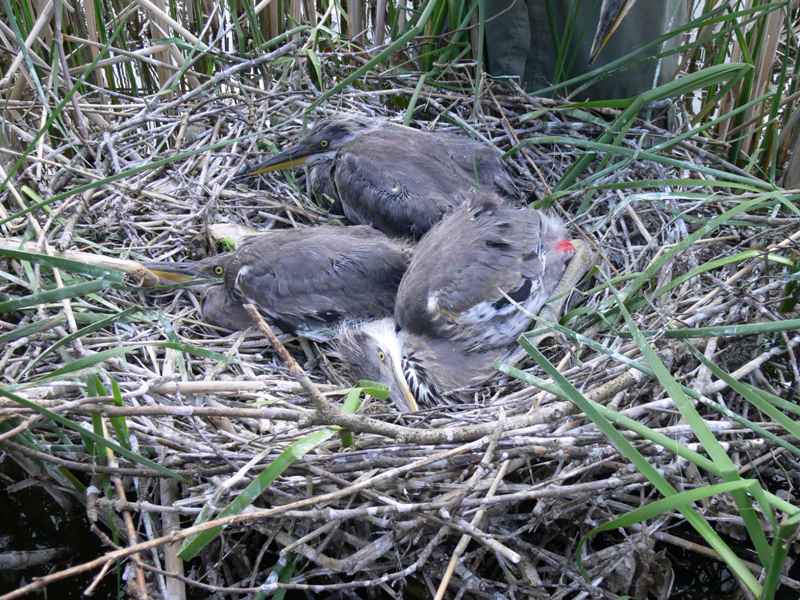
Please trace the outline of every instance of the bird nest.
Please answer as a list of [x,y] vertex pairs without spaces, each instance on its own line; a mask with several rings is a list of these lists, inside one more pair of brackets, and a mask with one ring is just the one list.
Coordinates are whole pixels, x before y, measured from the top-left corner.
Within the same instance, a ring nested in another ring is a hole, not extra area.
[[[129,281],[3,313],[0,333],[9,339],[0,352],[4,386],[16,386],[16,400],[0,399],[3,451],[45,484],[55,499],[73,496],[83,503],[101,546],[86,571],[127,560],[135,582],[165,596],[171,573],[198,593],[249,594],[283,588],[348,597],[429,597],[441,586],[447,597],[611,597],[616,594],[667,596],[676,552],[708,552],[676,516],[604,536],[580,549],[579,541],[593,527],[659,497],[643,475],[636,472],[536,361],[529,359],[475,391],[473,400],[401,415],[379,398],[363,394],[357,411],[344,401],[352,385],[330,347],[283,335],[271,344],[260,328],[230,334],[201,322],[198,287],[144,289]],[[612,169],[598,156],[571,186],[557,186],[617,113],[601,110],[563,110],[565,105],[485,81],[479,86],[453,75],[450,88],[416,87],[416,77],[374,73],[309,112],[312,120],[344,112],[379,117],[425,129],[459,131],[508,151],[508,167],[531,200],[565,217],[574,236],[588,241],[599,256],[597,267],[571,299],[563,327],[539,345],[544,355],[582,395],[668,436],[688,448],[698,448],[693,432],[646,364],[633,322],[677,381],[697,392],[696,407],[743,473],[756,468],[765,486],[776,492],[799,484],[794,456],[742,423],[742,417],[775,433],[775,426],[746,403],[692,354],[696,348],[735,377],[784,396],[797,376],[796,334],[778,333],[729,338],[721,328],[700,339],[677,336],[671,330],[775,320],[786,285],[786,262],[767,260],[767,250],[784,257],[796,250],[797,221],[775,194],[761,193],[698,136],[675,140],[683,126],[679,106],[656,110],[665,125],[639,119],[625,134]],[[245,161],[295,140],[318,93],[309,83],[305,64],[298,62],[258,76],[240,68],[166,102],[94,92],[67,109],[63,139],[44,140],[0,200],[11,215],[24,203],[57,198],[48,207],[3,224],[3,237],[34,242],[41,253],[71,250],[123,259],[164,261],[203,257],[243,227],[260,230],[342,222],[321,202],[308,198],[302,173],[271,174],[251,188],[231,181]],[[96,283],[97,276],[6,259],[0,293],[7,302],[46,290]],[[684,460],[631,434],[629,438],[678,490],[702,484],[703,478]],[[743,538],[744,527],[729,496],[697,508],[727,536]],[[12,135],[27,143],[41,123],[41,105],[17,101]],[[125,446],[148,463],[85,439],[87,429]],[[324,67],[332,81],[351,72],[345,63]],[[34,585],[45,585],[68,575],[60,570]],[[283,348],[298,362],[291,366],[275,351]],[[111,527],[120,535],[118,546],[106,535]],[[668,140],[677,142],[668,149],[648,152]],[[51,411],[44,415],[19,398]]]

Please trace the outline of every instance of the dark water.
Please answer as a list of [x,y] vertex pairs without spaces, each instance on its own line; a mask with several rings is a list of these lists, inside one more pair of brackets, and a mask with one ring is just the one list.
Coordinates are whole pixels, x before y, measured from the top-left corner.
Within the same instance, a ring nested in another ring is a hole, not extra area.
[[[65,513],[41,485],[32,485],[8,493],[10,483],[24,480],[24,476],[10,460],[6,459],[0,466],[0,552],[23,551],[67,547],[68,553],[50,563],[20,571],[0,570],[0,593],[12,591],[32,581],[34,577],[40,577],[98,557],[105,549],[101,548],[97,538],[90,531],[88,522],[82,512]],[[91,583],[97,571],[93,571],[84,576],[77,576],[47,587],[47,599],[78,600],[84,598],[83,592]],[[116,598],[116,572],[112,569],[97,588],[94,597],[102,600]],[[82,508],[76,504],[74,508]]]

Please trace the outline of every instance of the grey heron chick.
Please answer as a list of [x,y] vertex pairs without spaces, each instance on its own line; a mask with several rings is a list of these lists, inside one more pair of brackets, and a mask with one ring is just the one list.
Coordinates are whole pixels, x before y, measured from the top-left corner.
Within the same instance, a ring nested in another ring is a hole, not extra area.
[[248,328],[252,323],[242,304],[254,303],[267,320],[285,332],[295,333],[313,340],[326,341],[335,335],[342,321],[356,319],[379,319],[392,314],[397,289],[410,257],[410,246],[400,241],[391,239],[375,229],[365,226],[323,226],[309,228],[276,230],[245,238],[237,250],[193,262],[145,264],[148,269],[166,281],[208,283],[221,279],[224,283],[208,288],[202,307],[203,318],[208,323],[232,330]]
[[312,188],[331,194],[342,205],[345,216],[352,223],[370,225],[390,235],[420,237],[446,214],[458,205],[457,195],[470,190],[493,192],[516,199],[519,194],[496,148],[457,134],[423,131],[382,120],[359,117],[350,117],[322,121],[295,144],[263,162],[245,167],[237,177],[255,176],[273,171],[303,166],[307,167]]
[[[512,354],[517,338],[561,284],[573,287],[578,281],[564,282],[565,268],[577,251],[561,220],[535,210],[505,206],[500,198],[484,194],[475,196],[448,215],[421,240],[400,285],[393,318],[349,327],[338,339],[340,354],[358,377],[377,380],[388,386],[394,402],[405,410],[417,410],[417,404],[435,404],[441,402],[444,395],[480,383],[492,375],[494,362]],[[407,402],[405,392],[406,387],[418,402]],[[578,279],[586,272],[579,269]]]

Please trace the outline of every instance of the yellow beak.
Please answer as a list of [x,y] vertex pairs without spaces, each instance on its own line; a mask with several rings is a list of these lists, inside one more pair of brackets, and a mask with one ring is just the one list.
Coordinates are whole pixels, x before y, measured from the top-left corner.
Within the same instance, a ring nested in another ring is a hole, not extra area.
[[286,149],[266,160],[251,166],[246,166],[237,174],[236,178],[252,177],[271,172],[299,167],[305,164],[311,155],[314,154],[314,149],[306,145],[301,142]]
[[174,283],[182,283],[192,281],[190,280],[196,279],[190,275],[183,273],[172,272],[155,269],[150,269],[150,271],[158,277],[162,281]]
[[407,382],[399,360],[392,360],[392,368],[396,382],[401,391],[404,400],[410,412],[417,412],[419,409],[415,398]]

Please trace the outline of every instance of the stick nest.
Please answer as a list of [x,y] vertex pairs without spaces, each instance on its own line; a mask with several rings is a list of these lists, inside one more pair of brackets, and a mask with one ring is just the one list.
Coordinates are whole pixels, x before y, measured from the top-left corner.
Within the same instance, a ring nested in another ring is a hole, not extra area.
[[[521,370],[550,384],[550,391],[499,373],[468,402],[399,416],[389,404],[369,397],[356,415],[352,448],[336,434],[290,464],[241,515],[186,567],[187,583],[235,594],[282,587],[358,597],[429,597],[445,581],[446,597],[604,597],[666,593],[671,585],[665,552],[702,552],[692,531],[670,516],[592,542],[582,550],[587,580],[576,567],[577,542],[593,527],[659,497],[588,419],[565,399],[537,364],[528,360]],[[333,422],[311,400],[257,329],[230,334],[201,323],[198,288],[147,290],[119,286],[2,315],[2,334],[48,318],[53,323],[0,349],[4,385],[26,384],[17,393],[92,430],[92,415],[100,415],[106,436],[118,441],[109,418],[123,416],[135,451],[183,476],[177,485],[147,466],[116,456],[88,452],[75,430],[52,430],[47,419],[3,398],[0,416],[18,437],[3,436],[4,450],[47,484],[55,499],[78,498],[102,527],[130,515],[124,539],[127,546],[189,527],[201,511],[211,518],[293,443]],[[209,225],[222,223],[261,230],[341,222],[324,204],[308,198],[302,173],[269,175],[253,188],[230,182],[244,162],[294,141],[302,130],[304,112],[318,96],[302,59],[289,64],[222,78],[167,101],[96,91],[67,106],[62,129],[44,140],[0,200],[11,214],[30,199],[21,186],[31,186],[44,199],[106,177],[115,178],[3,225],[3,235],[46,241],[51,247],[137,260],[185,260],[221,250]],[[690,138],[664,152],[681,163],[615,157],[616,167],[559,196],[553,207],[602,257],[594,273],[574,295],[565,326],[599,344],[597,348],[560,334],[541,345],[547,357],[582,394],[697,450],[697,439],[657,380],[620,359],[646,364],[621,315],[614,294],[691,234],[756,193],[698,184],[713,168],[737,175],[701,138]],[[702,395],[696,406],[735,462],[777,494],[799,484],[796,457],[734,418],[745,417],[781,437],[782,432],[702,366],[688,350],[694,346],[735,377],[785,397],[796,378],[795,333],[681,340],[667,336],[668,329],[777,320],[786,282],[786,268],[759,253],[680,281],[679,277],[715,259],[754,249],[792,256],[798,221],[771,200],[710,229],[651,273],[626,305],[675,379]],[[450,92],[423,86],[410,124],[418,128],[462,131],[507,151],[522,141],[549,135],[595,141],[614,113],[556,110],[562,104],[485,82],[476,99],[471,83],[453,76]],[[311,119],[351,112],[402,122],[417,79],[384,73],[367,77],[311,113]],[[527,145],[506,160],[530,200],[545,198],[584,150],[563,139]],[[330,404],[339,407],[350,382],[329,347],[280,338]],[[86,277],[7,260],[0,292],[7,300],[83,281]],[[686,130],[676,106],[660,113],[663,127],[642,119],[627,132],[620,146],[640,153]],[[704,484],[706,478],[684,460],[631,434],[636,447],[680,490]],[[696,507],[733,539],[745,539],[744,528],[729,495]],[[112,396],[90,396],[85,372],[69,372],[77,360],[124,348],[94,369],[106,390],[118,383],[124,406],[115,406]],[[41,124],[42,106],[29,101],[10,104],[14,135],[25,143]],[[174,558],[175,548],[159,542],[157,551],[137,555],[153,594],[163,593],[162,559]],[[51,345],[104,316],[130,308],[139,310],[51,349]],[[105,491],[81,496],[59,467]],[[350,67],[330,63],[326,76],[342,78]],[[599,159],[582,176],[602,170]],[[640,189],[627,183],[658,180]],[[109,476],[120,486],[102,487]]]

